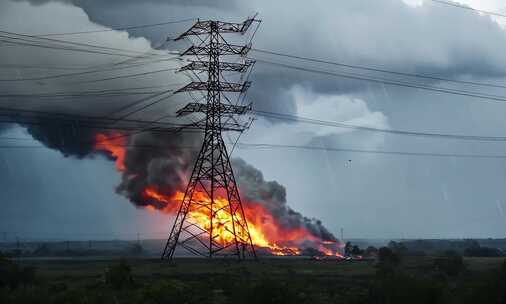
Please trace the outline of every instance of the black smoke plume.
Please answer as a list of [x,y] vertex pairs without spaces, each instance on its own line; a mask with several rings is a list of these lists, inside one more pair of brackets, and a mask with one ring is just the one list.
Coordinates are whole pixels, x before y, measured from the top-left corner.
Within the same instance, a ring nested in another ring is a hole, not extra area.
[[253,201],[262,204],[273,216],[281,227],[292,229],[301,228],[305,228],[314,236],[324,241],[337,241],[336,237],[323,226],[320,220],[308,218],[290,208],[287,204],[286,197],[286,188],[282,185],[275,181],[265,181],[262,172],[251,165],[247,164],[243,159],[236,158],[232,160],[232,164],[239,188],[246,201]]
[[192,166],[201,142],[201,135],[197,133],[174,132],[162,133],[155,133],[149,132],[132,136],[129,140],[125,158],[125,168],[120,185],[116,189],[118,193],[126,197],[132,202],[138,206],[152,205],[157,208],[163,208],[163,205],[155,201],[146,201],[143,191],[148,187],[154,188],[157,192],[171,197],[176,191],[184,191],[188,173]]
[[[122,180],[116,189],[117,193],[127,198],[138,207],[150,205],[158,209],[162,209],[166,206],[166,202],[157,201],[144,195],[145,189],[149,187],[166,196],[171,196],[178,191],[183,192],[196,159],[203,138],[200,133],[183,132],[144,132],[124,137],[125,157],[124,165],[125,169],[122,173]],[[281,227],[289,229],[305,228],[314,236],[324,241],[337,241],[334,235],[327,230],[319,220],[306,217],[290,208],[287,204],[285,187],[275,181],[266,181],[260,171],[240,158],[234,158],[232,164],[239,188],[246,204],[249,201],[261,204],[265,207]],[[88,128],[81,128],[76,124],[52,124],[31,125],[27,129],[32,136],[49,148],[58,150],[67,157],[83,158],[101,154],[114,161],[113,156],[107,152],[95,149],[95,138],[98,133],[108,134],[107,131],[101,132]],[[111,135],[113,138],[118,135]]]

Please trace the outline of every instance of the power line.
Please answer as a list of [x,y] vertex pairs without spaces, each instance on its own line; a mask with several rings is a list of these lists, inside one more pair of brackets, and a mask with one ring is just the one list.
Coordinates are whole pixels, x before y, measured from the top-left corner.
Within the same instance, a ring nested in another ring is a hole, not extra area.
[[64,78],[80,76],[98,73],[113,71],[133,68],[143,66],[157,62],[176,60],[176,57],[171,59],[165,59],[153,62],[143,63],[139,63],[128,65],[122,65],[114,67],[108,68],[104,68],[86,71],[81,72],[67,73],[54,75],[50,75],[38,77],[25,78],[7,79],[0,79],[0,82],[13,82],[32,81],[36,81],[52,79]]
[[125,65],[133,65],[154,63],[164,61],[175,60],[179,58],[163,58],[159,59],[155,58],[154,59],[150,58],[136,57],[133,59],[128,59],[124,60],[114,63],[110,63],[94,65],[67,65],[63,66],[23,63],[4,63],[0,64],[0,68],[17,69],[31,69],[54,70],[91,70],[110,67]]
[[30,99],[27,101],[45,102],[65,102],[78,101],[75,99],[90,98],[121,97],[125,97],[139,95],[148,95],[163,92],[161,91],[145,91],[141,92],[129,91],[125,91],[121,92],[99,93],[95,94],[91,93],[75,94],[48,95],[26,94],[8,94],[0,95],[0,99],[6,98],[13,99],[19,99],[23,100]]
[[[119,130],[126,127],[130,127],[129,130],[138,130],[140,126],[151,125],[156,124],[157,127],[164,127],[168,126],[173,127],[179,127],[185,125],[157,121],[139,120],[120,118],[99,117],[91,116],[80,116],[61,113],[57,113],[33,110],[29,110],[10,108],[0,108],[0,117],[2,116],[13,119],[6,121],[5,119],[0,121],[0,123],[18,123],[24,125],[28,125],[32,124],[37,125],[51,125],[64,123],[75,124],[83,128],[96,126],[100,129],[106,127],[113,130],[116,128]],[[119,122],[133,124],[130,126],[116,126],[112,127],[112,125]],[[27,121],[22,121],[22,119],[29,120]],[[28,121],[31,119],[36,121]],[[104,127],[98,127],[102,125]]]
[[[179,84],[167,84],[169,85],[155,86],[134,87],[128,88],[123,88],[100,90],[71,91],[44,92],[35,93],[29,94],[0,94],[0,97],[19,97],[23,98],[36,97],[46,97],[77,96],[86,95],[94,96],[101,93],[128,93],[135,94],[135,91],[140,90],[163,88],[171,87],[175,85],[181,85]],[[155,91],[150,93],[156,93]]]
[[439,0],[430,0],[432,1],[436,3],[437,3],[454,7],[473,11],[488,15],[499,17],[506,17],[506,15],[500,13],[489,11],[477,9],[472,7],[454,2],[445,1]]
[[449,94],[462,96],[473,97],[480,99],[494,101],[499,101],[503,102],[506,101],[506,96],[484,94],[477,92],[439,87],[400,81],[389,79],[375,77],[375,78],[360,74],[348,73],[339,73],[303,67],[287,64],[258,59],[254,59],[260,63],[264,63],[285,68],[308,72],[331,76],[355,80],[359,80],[364,81],[384,84],[403,87],[412,88]]
[[47,45],[43,45],[34,43],[21,42],[13,41],[2,39],[0,39],[0,42],[17,45],[38,47],[50,49],[61,50],[80,52],[95,54],[109,55],[112,56],[126,57],[134,59],[138,58],[138,56],[135,56],[117,53],[113,53],[93,50],[79,49],[75,48],[63,47],[59,47]]
[[168,93],[172,93],[168,96],[165,96],[158,99],[148,104],[130,112],[126,114],[121,116],[119,119],[124,119],[142,111],[151,107],[170,98],[173,94],[172,92],[165,92]]
[[332,127],[358,130],[363,131],[375,132],[409,136],[430,137],[444,139],[470,140],[473,141],[482,141],[501,142],[506,141],[506,137],[502,136],[482,136],[466,135],[448,134],[436,133],[420,132],[399,130],[385,129],[353,125],[344,123],[307,118],[299,116],[272,112],[255,110],[254,112],[262,116],[276,119],[292,121],[309,124]]
[[[49,49],[69,51],[114,56],[126,57],[131,59],[158,58],[164,57],[165,55],[156,53],[142,52],[122,49],[90,44],[86,44],[73,42],[64,40],[60,40],[37,37],[38,36],[30,36],[2,31],[0,33],[7,33],[11,36],[0,35],[0,42],[16,45],[29,46]],[[49,42],[39,41],[41,40],[49,40]],[[70,46],[60,45],[62,44],[72,45]],[[29,37],[29,39],[20,37]],[[118,51],[124,52],[119,54]],[[58,44],[52,41],[56,41]],[[77,47],[71,47],[73,46],[79,46]],[[85,48],[81,47],[85,45]]]
[[179,68],[166,68],[168,69],[163,69],[152,71],[145,72],[132,74],[118,76],[91,80],[80,82],[83,83],[92,83],[106,81],[120,79],[142,76],[160,73],[164,72],[173,71],[179,70]]
[[112,112],[107,114],[107,117],[112,117],[126,110],[134,107],[137,105],[141,104],[146,101],[165,95],[167,93],[172,92],[172,90],[165,90],[167,91],[151,95],[147,97],[136,100],[128,104],[123,106],[118,109],[116,109]]
[[363,70],[377,72],[386,73],[401,76],[406,76],[425,79],[448,82],[460,84],[472,85],[479,86],[499,88],[506,88],[506,85],[499,85],[488,83],[477,82],[452,79],[429,75],[413,73],[394,71],[390,70],[364,66],[359,65],[355,65],[339,62],[301,56],[266,50],[258,49],[251,49],[254,51],[267,54],[294,59],[302,60],[306,61],[326,64],[343,67]]
[[41,37],[62,36],[79,35],[88,34],[101,33],[115,31],[121,31],[146,28],[163,26],[166,25],[182,23],[188,22],[196,20],[196,18],[190,18],[186,19],[169,21],[151,24],[138,25],[134,26],[116,27],[111,27],[110,29],[98,30],[93,30],[73,32],[55,33],[38,34],[37,36]]
[[59,66],[47,65],[25,64],[0,64],[0,68],[11,69],[30,69],[51,70],[84,70],[89,69],[89,67],[81,66]]
[[506,159],[506,155],[495,155],[473,154],[440,153],[413,152],[395,151],[368,150],[360,149],[339,148],[323,147],[319,146],[297,145],[269,144],[261,143],[238,143],[238,148],[242,149],[246,149],[250,148],[255,149],[269,149],[273,148],[280,149],[290,149],[313,150],[322,151],[343,152],[362,153],[371,154],[394,155],[414,156],[418,156],[439,157],[444,158],[448,157],[453,158],[474,158],[497,159]]
[[[276,144],[260,143],[249,143],[237,142],[236,148],[244,150],[283,149],[290,149],[314,151],[345,152],[356,153],[386,155],[409,156],[444,158],[466,158],[489,159],[506,159],[506,155],[467,154],[449,153],[414,152],[402,151],[394,151],[372,150],[361,149],[341,148],[323,147],[319,146],[299,145]],[[201,147],[197,146],[175,146],[124,144],[117,144],[111,143],[112,146],[126,148],[155,149],[155,150],[164,149],[187,149],[196,151]],[[48,148],[41,145],[34,146],[22,145],[0,145],[0,149],[33,149]],[[4,138],[0,137],[0,140],[20,140],[37,141],[29,138]],[[228,144],[235,144],[235,142],[231,142]]]
[[[77,126],[82,129],[99,130],[121,131],[130,132],[134,132],[126,134],[120,136],[125,137],[140,133],[149,132],[159,133],[176,132],[193,132],[200,133],[200,130],[191,129],[183,130],[188,126],[180,124],[173,124],[170,128],[158,127],[143,128],[135,127],[111,127],[110,125],[106,125],[92,124],[88,125],[81,123]],[[46,126],[50,125],[61,126],[57,122],[22,122],[15,120],[0,120],[0,124],[18,124],[24,126]],[[67,124],[71,124],[69,121]]]
[[60,44],[82,47],[110,51],[118,51],[127,53],[140,55],[149,57],[152,56],[162,56],[161,54],[155,53],[150,53],[130,50],[113,47],[106,46],[87,43],[83,43],[65,40],[59,39],[47,38],[31,35],[21,34],[13,32],[3,31],[0,30],[0,33],[3,33],[5,35],[0,35],[0,37],[9,39],[14,40],[18,40],[27,42],[32,43],[52,43],[53,46],[57,47],[61,46]]

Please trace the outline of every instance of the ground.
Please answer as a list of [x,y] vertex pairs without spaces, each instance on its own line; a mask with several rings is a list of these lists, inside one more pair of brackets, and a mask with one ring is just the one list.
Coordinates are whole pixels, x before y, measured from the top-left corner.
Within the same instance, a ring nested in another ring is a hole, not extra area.
[[[483,296],[499,297],[505,285],[490,286],[496,284],[503,284],[502,278],[506,277],[502,270],[505,258],[464,258],[465,272],[455,277],[449,277],[434,268],[434,257],[404,257],[400,266],[393,267],[387,274],[380,272],[376,261],[339,261],[335,260],[319,261],[297,258],[262,259],[258,261],[239,262],[228,260],[178,259],[170,263],[154,259],[89,259],[19,260],[15,263],[21,268],[36,267],[35,281],[22,287],[1,289],[0,303],[233,303],[407,303],[453,303],[463,303],[460,298],[478,299]],[[466,295],[469,290],[477,295]]]

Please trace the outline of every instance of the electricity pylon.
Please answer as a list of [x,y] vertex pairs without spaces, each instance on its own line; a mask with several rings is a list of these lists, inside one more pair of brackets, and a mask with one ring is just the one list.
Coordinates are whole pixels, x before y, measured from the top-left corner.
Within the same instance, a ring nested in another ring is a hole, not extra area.
[[[164,250],[162,259],[173,259],[176,248],[179,246],[196,255],[211,258],[218,255],[235,255],[239,260],[251,257],[256,259],[256,255],[240,196],[226,147],[222,137],[222,131],[243,131],[248,127],[237,122],[234,116],[247,114],[251,110],[250,106],[232,104],[225,93],[245,94],[251,82],[234,83],[223,80],[222,72],[247,73],[255,62],[245,58],[252,45],[239,46],[229,43],[224,39],[223,34],[233,33],[240,34],[246,33],[253,23],[259,21],[251,17],[242,23],[233,23],[218,21],[197,21],[191,28],[175,40],[179,40],[191,36],[200,38],[200,44],[192,46],[181,55],[194,57],[180,71],[196,71],[207,74],[207,81],[195,81],[178,90],[177,93],[184,92],[201,91],[206,92],[206,104],[195,102],[188,104],[177,112],[178,116],[201,112],[207,117],[194,125],[204,130],[204,137],[202,146]],[[221,56],[234,56],[240,59],[239,63],[220,62]]]

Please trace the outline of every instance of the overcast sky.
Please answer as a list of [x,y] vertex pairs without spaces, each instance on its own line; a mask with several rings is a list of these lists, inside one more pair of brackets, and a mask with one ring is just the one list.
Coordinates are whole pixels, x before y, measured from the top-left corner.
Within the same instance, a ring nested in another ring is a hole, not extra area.
[[[115,0],[21,1],[8,0],[0,2],[0,28],[7,31],[36,34],[82,31],[200,17],[239,21],[259,11],[262,24],[255,38],[255,48],[383,69],[501,85],[506,85],[506,30],[503,20],[426,0],[366,0],[344,1],[320,0],[310,4],[302,1],[232,0],[208,1]],[[289,149],[236,149],[233,153],[261,170],[267,180],[276,180],[286,187],[289,206],[307,216],[318,218],[336,235],[341,227],[349,237],[378,238],[429,238],[504,237],[506,232],[506,159],[494,159],[393,155]],[[87,233],[92,237],[135,237],[136,231],[158,233],[169,229],[170,218],[136,209],[126,199],[113,192],[120,178],[113,163],[99,156],[79,160],[48,149],[0,149],[0,178],[1,196],[0,231],[28,237],[77,237]],[[285,69],[258,63],[251,78],[253,82],[248,98],[257,109],[376,128],[448,134],[506,136],[505,105],[501,102],[346,79]],[[259,118],[248,132],[241,137],[241,142],[317,146],[345,149],[464,154],[506,155],[506,144],[406,136],[335,128]],[[151,86],[184,83],[187,78],[170,72],[137,78],[82,84],[98,75],[69,79],[8,83],[0,82],[0,93],[28,93]],[[63,39],[145,52],[183,31],[191,22],[162,27],[67,37]],[[95,54],[76,54],[8,45],[0,43],[0,64],[17,63],[89,66],[122,60]],[[86,114],[109,113],[126,100],[117,98],[108,100],[90,100],[87,105],[49,102],[0,100],[3,105]],[[252,52],[256,58],[339,72],[352,72],[496,95],[506,96],[504,90],[370,73],[320,64],[316,65]],[[506,13],[504,1],[459,1],[483,10]],[[0,79],[35,77],[49,71],[0,69]],[[166,108],[175,109],[186,100],[182,97],[170,105],[162,105],[137,117],[152,118]],[[174,61],[160,62],[134,70],[140,72],[175,67]],[[21,128],[6,130],[0,137],[28,136]],[[99,74],[104,77],[121,75],[129,70]],[[20,143],[3,139],[1,145]],[[178,49],[180,45],[169,43],[168,49]]]

